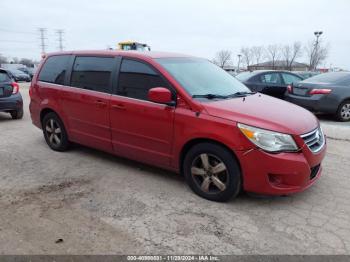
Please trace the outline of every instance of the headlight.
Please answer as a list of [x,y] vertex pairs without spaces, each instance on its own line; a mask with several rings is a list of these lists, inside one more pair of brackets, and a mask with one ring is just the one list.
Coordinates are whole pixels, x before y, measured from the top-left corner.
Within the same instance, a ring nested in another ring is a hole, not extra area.
[[299,150],[294,140],[291,135],[275,132],[246,125],[244,124],[238,123],[237,126],[246,137],[253,143],[260,148],[268,152],[295,151]]

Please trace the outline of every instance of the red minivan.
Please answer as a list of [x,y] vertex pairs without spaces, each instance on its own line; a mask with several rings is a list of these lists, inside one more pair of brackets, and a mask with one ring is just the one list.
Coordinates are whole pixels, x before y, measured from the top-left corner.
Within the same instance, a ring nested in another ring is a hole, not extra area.
[[206,59],[170,53],[123,51],[107,51],[86,51],[64,52],[49,54],[42,61],[32,82],[30,90],[30,111],[33,124],[42,129],[46,142],[53,150],[64,151],[73,142],[102,150],[110,153],[184,174],[186,180],[193,191],[207,200],[224,201],[236,196],[242,190],[263,194],[284,195],[301,191],[311,186],[321,176],[321,163],[326,153],[326,139],[315,116],[299,106],[259,93],[254,93],[233,77]]

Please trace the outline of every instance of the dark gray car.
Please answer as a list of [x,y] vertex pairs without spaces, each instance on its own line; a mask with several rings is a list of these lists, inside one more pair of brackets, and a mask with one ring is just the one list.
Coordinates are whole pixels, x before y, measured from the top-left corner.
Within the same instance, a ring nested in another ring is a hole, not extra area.
[[237,75],[236,78],[246,85],[251,91],[263,93],[274,97],[283,99],[288,85],[292,83],[296,83],[304,79],[300,76],[288,71],[268,70],[258,70],[251,72],[244,72]]
[[285,98],[288,101],[296,104],[315,112],[334,114],[339,121],[350,121],[350,72],[333,72],[331,73],[325,73],[312,77],[293,85],[288,91]]
[[13,82],[13,80],[6,70],[0,69],[0,112],[5,112],[10,113],[13,119],[21,119],[23,116],[23,102],[22,97],[19,91],[19,87],[17,83]]

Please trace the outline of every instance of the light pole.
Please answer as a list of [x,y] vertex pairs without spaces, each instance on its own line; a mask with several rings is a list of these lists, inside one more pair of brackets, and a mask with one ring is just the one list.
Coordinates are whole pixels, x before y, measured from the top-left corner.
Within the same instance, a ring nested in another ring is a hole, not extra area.
[[237,72],[239,72],[240,68],[240,66],[241,54],[236,55],[238,56],[238,63],[237,68]]
[[312,57],[312,66],[313,70],[316,70],[316,61],[318,54],[319,38],[323,33],[322,31],[315,31],[314,34],[316,37],[315,45],[314,50]]

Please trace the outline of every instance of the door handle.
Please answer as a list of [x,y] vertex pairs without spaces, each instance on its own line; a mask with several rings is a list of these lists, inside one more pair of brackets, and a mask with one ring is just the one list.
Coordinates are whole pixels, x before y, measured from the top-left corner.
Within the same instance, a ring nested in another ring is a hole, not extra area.
[[97,100],[96,102],[95,100],[95,104],[99,106],[100,107],[104,107],[108,104],[107,103],[101,100]]
[[122,110],[126,110],[125,105],[121,104],[114,104],[110,106],[114,109]]

